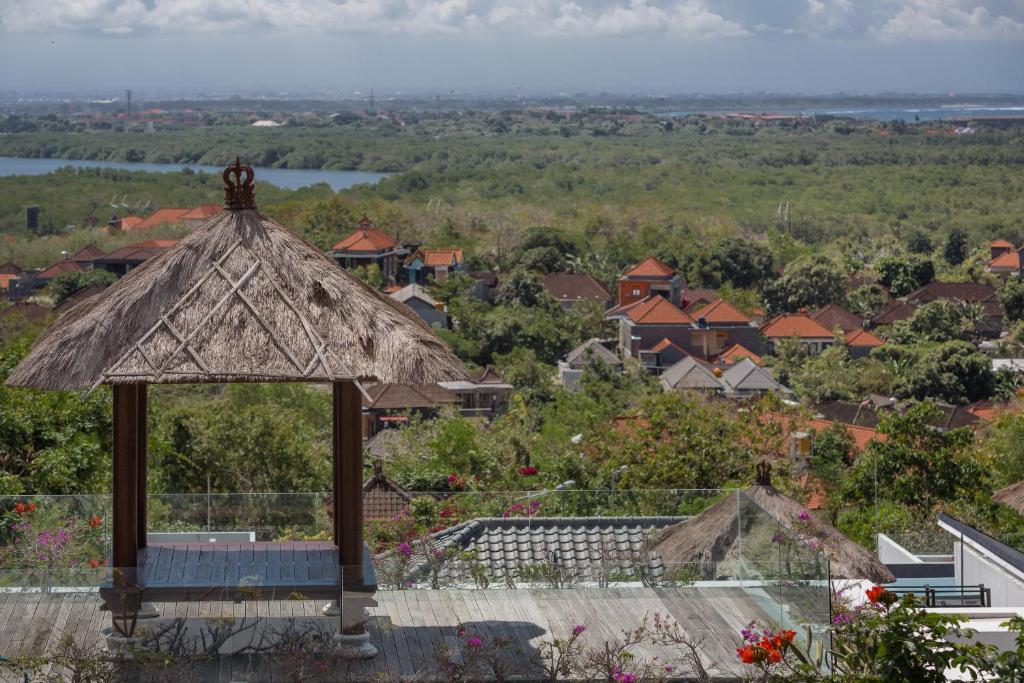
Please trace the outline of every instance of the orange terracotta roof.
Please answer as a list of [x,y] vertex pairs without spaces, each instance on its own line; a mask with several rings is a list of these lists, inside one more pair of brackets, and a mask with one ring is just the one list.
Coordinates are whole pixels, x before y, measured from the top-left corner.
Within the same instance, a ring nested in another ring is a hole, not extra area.
[[1020,269],[1020,251],[1009,251],[1002,254],[989,262],[989,268],[997,268]]
[[885,344],[884,340],[864,329],[855,329],[845,335],[845,340],[848,346],[869,347],[877,347]]
[[991,241],[987,244],[991,248],[1007,248],[1014,249],[1014,244],[1004,239],[999,238]]
[[728,364],[734,364],[745,358],[749,358],[755,365],[762,366],[764,362],[762,357],[738,343],[718,355],[718,362]]
[[0,273],[0,290],[5,290],[9,289],[9,284],[11,279],[18,278],[19,276],[18,274],[14,274]]
[[764,336],[774,338],[785,338],[795,336],[799,338],[833,338],[832,332],[805,314],[783,314],[774,318],[764,325],[761,332]]
[[213,204],[205,204],[194,207],[181,216],[182,219],[194,219],[205,220],[219,213],[222,209],[221,205]]
[[130,231],[139,229],[144,220],[142,217],[132,215],[130,216],[125,216],[120,219],[120,228],[124,231]]
[[652,256],[646,258],[625,272],[623,277],[662,277],[674,275],[676,271],[669,265]]
[[[791,431],[812,430],[816,432],[824,430],[835,424],[841,424],[853,440],[853,450],[857,453],[862,452],[872,440],[879,441],[887,441],[887,436],[871,428],[834,422],[827,420],[814,418],[808,419],[777,413],[765,413],[760,416],[761,422],[775,421],[781,426],[787,436]],[[780,454],[789,455],[789,442],[780,445]]]
[[397,240],[373,227],[362,227],[334,245],[333,249],[338,251],[359,252],[374,252],[385,251],[395,248],[398,244]]
[[690,314],[694,319],[698,319],[702,317],[710,324],[749,324],[751,319],[727,301],[720,299],[703,307],[696,311],[692,311]]
[[665,298],[657,295],[653,295],[622,311],[636,324],[662,324],[673,325],[694,324],[693,318],[675,306]]
[[402,289],[402,286],[397,284],[393,284],[385,287],[382,291],[386,294],[390,294],[398,291]]
[[460,248],[421,248],[405,259],[406,266],[418,257],[422,260],[425,266],[430,267],[456,266],[463,262],[463,250]]
[[673,348],[687,355],[689,355],[686,351],[667,338],[664,338],[649,350],[653,352],[658,353],[670,348]]
[[145,229],[160,225],[180,223],[183,221],[184,215],[191,210],[187,208],[164,208],[158,210],[134,226],[135,229]]
[[34,276],[38,279],[51,279],[65,272],[84,272],[84,269],[77,263],[69,260],[65,260],[53,264]]
[[1001,403],[990,401],[979,401],[967,406],[966,410],[983,421],[991,421],[1003,413],[1009,412],[1018,413],[1020,409],[1018,405],[1007,403]]

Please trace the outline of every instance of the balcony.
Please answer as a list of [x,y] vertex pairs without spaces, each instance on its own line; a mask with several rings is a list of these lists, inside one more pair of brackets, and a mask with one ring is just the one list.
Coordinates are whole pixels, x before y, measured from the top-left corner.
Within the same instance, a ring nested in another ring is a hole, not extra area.
[[[547,643],[569,637],[578,624],[586,627],[579,641],[595,647],[618,642],[643,624],[652,638],[627,645],[635,662],[668,662],[679,658],[679,643],[654,642],[654,621],[671,624],[695,647],[704,668],[727,681],[734,674],[739,631],[755,619],[823,639],[830,621],[828,560],[739,491],[590,491],[417,493],[406,509],[366,523],[367,561],[363,567],[339,567],[325,494],[149,495],[149,537],[137,568],[112,568],[108,524],[111,502],[108,496],[67,496],[0,499],[5,515],[0,566],[0,655],[41,655],[58,648],[66,633],[82,651],[92,651],[130,634],[133,648],[174,654],[203,680],[281,680],[271,673],[296,660],[295,649],[323,651],[347,625],[338,615],[357,613],[377,654],[374,658],[342,664],[357,681],[381,675],[407,679],[438,668],[446,658],[467,661],[466,635],[499,652],[526,677],[539,677]],[[673,557],[679,535],[708,542],[702,557]],[[699,527],[687,527],[687,520],[711,507],[725,514],[712,532],[704,516]],[[425,527],[413,517],[433,512]]]

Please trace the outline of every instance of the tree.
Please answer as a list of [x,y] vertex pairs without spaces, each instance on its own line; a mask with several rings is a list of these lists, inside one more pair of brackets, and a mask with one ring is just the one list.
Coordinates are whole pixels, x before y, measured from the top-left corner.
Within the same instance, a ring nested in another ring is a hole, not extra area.
[[847,294],[847,303],[850,311],[865,318],[873,317],[889,299],[884,289],[876,284],[865,284]]
[[772,313],[793,312],[805,307],[817,307],[832,303],[843,303],[845,288],[845,275],[834,261],[820,256],[799,260],[788,267],[783,275],[775,280],[767,282],[762,288],[761,295],[765,303]]
[[966,320],[962,306],[955,302],[947,300],[936,300],[924,304],[917,308],[909,319],[895,322],[889,333],[889,339],[895,343],[908,344],[934,342],[945,342],[966,338],[972,325]]
[[496,356],[495,363],[505,379],[515,387],[528,405],[538,404],[551,400],[554,390],[553,371],[552,367],[539,361],[536,354],[530,349],[518,347],[506,354]]
[[930,239],[926,234],[919,230],[915,230],[908,243],[908,249],[911,253],[923,255],[931,254],[934,248]]
[[991,367],[991,360],[967,341],[953,341],[938,346],[920,354],[916,361],[907,367],[904,374],[896,380],[895,393],[899,398],[936,399],[959,405],[993,397],[996,387],[996,377]]
[[1009,321],[1013,322],[1024,320],[1024,280],[1018,277],[1008,277],[1002,289],[999,294],[999,299],[1005,311],[1006,316]]
[[880,258],[875,262],[874,267],[878,274],[880,284],[888,288],[893,296],[897,297],[906,295],[934,280],[934,265],[930,259],[913,258],[909,259],[894,256]]
[[[713,271],[720,283],[727,283],[740,288],[757,287],[774,276],[774,261],[771,251],[765,246],[753,241],[728,238],[720,241],[712,250],[707,262],[700,267],[704,271]],[[703,279],[709,279],[706,275]]]
[[549,297],[543,285],[534,274],[522,269],[513,272],[502,282],[500,291],[496,300],[499,305],[518,305],[530,307],[538,306],[542,300]]
[[46,296],[51,299],[55,306],[61,303],[68,297],[93,285],[101,285],[106,286],[116,281],[118,277],[111,272],[101,269],[92,269],[84,272],[73,271],[63,272],[52,279],[45,292]]
[[959,228],[955,228],[950,234],[944,247],[943,251],[943,255],[946,261],[951,265],[956,266],[961,264],[967,259],[968,253],[968,244],[966,232]]
[[944,431],[934,428],[942,414],[931,402],[921,402],[910,407],[905,414],[894,414],[882,419],[878,431],[886,436],[886,440],[873,440],[858,457],[844,485],[844,495],[848,501],[874,502],[875,498],[927,509],[938,503],[972,495],[983,474],[981,466],[970,456],[971,432],[966,428]]

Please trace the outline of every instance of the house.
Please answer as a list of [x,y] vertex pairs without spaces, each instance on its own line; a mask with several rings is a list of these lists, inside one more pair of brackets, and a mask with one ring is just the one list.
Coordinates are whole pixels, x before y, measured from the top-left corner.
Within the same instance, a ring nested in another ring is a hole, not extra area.
[[222,206],[215,204],[204,204],[193,208],[181,215],[180,221],[184,223],[186,228],[189,232],[193,231],[210,218],[218,213],[222,210]]
[[1007,240],[1003,239],[996,239],[988,243],[988,246],[990,250],[990,259],[994,260],[1007,253],[1013,252],[1015,250],[1015,246]]
[[610,319],[616,319],[619,323],[619,341],[620,353],[624,356],[638,357],[640,350],[652,348],[665,338],[685,349],[691,348],[692,335],[695,328],[695,320],[666,298],[656,294],[652,294],[643,300],[611,309],[606,316]]
[[454,393],[461,401],[460,408],[463,415],[491,417],[502,414],[507,410],[514,387],[503,379],[501,375],[488,365],[477,375],[465,380],[442,382],[440,386],[450,392]]
[[692,334],[690,351],[699,354],[703,359],[708,359],[737,344],[756,351],[760,350],[761,335],[757,325],[753,320],[727,301],[719,299],[687,314],[696,321],[696,329]]
[[411,283],[426,284],[431,277],[437,282],[443,282],[450,272],[467,270],[462,248],[420,248],[406,257],[403,264],[407,274],[407,280]]
[[802,469],[810,465],[809,458],[813,457],[813,442],[815,434],[830,428],[837,423],[842,425],[852,441],[851,454],[855,459],[872,441],[885,441],[888,437],[884,434],[877,432],[875,428],[845,423],[816,416],[810,418],[792,414],[772,412],[761,415],[761,423],[766,426],[774,426],[779,429],[781,438],[777,456],[790,459]]
[[407,305],[422,319],[431,327],[435,329],[448,329],[448,316],[442,304],[433,299],[419,284],[408,284],[388,294],[392,298]]
[[837,342],[833,332],[805,314],[781,314],[767,322],[761,329],[761,333],[765,340],[768,353],[775,353],[777,343],[784,339],[796,338],[805,352],[811,355],[816,355]]
[[870,354],[871,350],[884,345],[886,343],[881,338],[862,328],[857,328],[846,333],[844,337],[850,357],[854,359],[866,357]]
[[408,249],[400,245],[398,240],[378,230],[365,215],[360,221],[357,229],[336,244],[328,253],[343,268],[348,269],[377,265],[385,277],[397,280],[400,276],[399,267],[399,260],[408,254]]
[[558,362],[558,383],[567,389],[574,390],[579,389],[579,381],[585,369],[593,363],[602,363],[610,367],[616,372],[621,372],[623,368],[622,360],[606,346],[606,341],[595,338],[591,338],[570,351],[563,360]]
[[723,370],[721,377],[725,386],[723,394],[731,398],[745,398],[770,393],[782,395],[791,394],[791,390],[776,381],[768,370],[755,364],[751,359],[746,358]]
[[666,299],[677,308],[681,308],[682,300],[683,280],[672,267],[653,257],[648,257],[625,272],[618,282],[618,292],[617,305],[621,307],[644,300],[655,294]]
[[888,324],[910,318],[919,306],[929,302],[943,300],[969,304],[979,304],[982,310],[982,319],[975,326],[975,334],[990,336],[998,335],[1001,330],[1005,312],[999,300],[997,290],[989,284],[973,282],[946,282],[934,281],[883,307],[871,322],[874,326]]
[[116,250],[94,260],[94,268],[101,268],[113,273],[119,277],[146,261],[165,252],[178,242],[175,240],[148,240],[131,244]]
[[685,288],[683,297],[682,308],[689,313],[721,299],[717,294],[716,290],[708,288]]
[[717,364],[723,366],[732,365],[746,358],[751,360],[755,365],[763,365],[764,361],[762,357],[746,348],[740,344],[736,344],[724,351],[712,360]]
[[810,317],[827,329],[832,330],[840,329],[844,333],[848,333],[863,327],[864,321],[862,318],[848,311],[835,303],[831,303],[810,313]]
[[435,416],[443,406],[461,404],[461,399],[457,394],[438,385],[421,385],[373,383],[364,385],[363,408],[363,433],[365,437],[372,436],[383,428],[408,421],[408,414],[413,412],[426,417]]
[[722,372],[720,368],[715,368],[691,356],[687,357],[667,369],[661,374],[660,381],[663,387],[667,391],[689,390],[704,393],[722,393],[725,388],[721,380]]
[[[886,415],[895,413],[902,414],[914,403],[909,401],[901,402],[893,398],[874,396],[862,402],[842,401],[831,401],[814,404],[813,409],[820,418],[856,426],[861,426],[875,429]],[[959,406],[938,402],[932,403],[940,412],[933,425],[937,430],[944,431],[965,427],[975,428],[980,425],[983,415],[990,414],[991,406],[982,406],[976,410],[970,406]]]
[[1021,265],[1020,252],[1008,240],[997,239],[989,243],[990,253],[990,261],[986,269],[987,271],[1004,277],[1013,276],[1019,276],[1021,271]]
[[159,226],[181,224],[185,222],[184,217],[193,209],[185,208],[163,208],[158,210],[138,223],[132,228],[125,228],[122,218],[122,230],[144,230]]
[[23,272],[22,269],[12,262],[8,262],[0,265],[0,292],[8,292],[11,280],[16,279],[21,276]]
[[67,260],[77,264],[86,270],[93,269],[96,260],[107,255],[103,251],[94,245],[88,245],[71,255]]
[[561,303],[563,307],[570,308],[577,303],[583,301],[598,301],[606,310],[613,303],[612,294],[604,284],[588,273],[550,273],[543,278],[543,285],[550,295]]
[[113,234],[117,232],[128,232],[139,229],[144,220],[142,217],[131,215],[120,217],[113,214],[107,224],[109,233]]
[[650,349],[640,351],[639,358],[642,365],[651,373],[660,374],[665,369],[674,365],[691,354],[667,338],[664,338]]
[[34,275],[32,285],[35,289],[39,289],[49,284],[53,279],[62,274],[70,272],[79,273],[84,272],[85,268],[73,261],[69,260],[64,260],[55,263],[39,272]]

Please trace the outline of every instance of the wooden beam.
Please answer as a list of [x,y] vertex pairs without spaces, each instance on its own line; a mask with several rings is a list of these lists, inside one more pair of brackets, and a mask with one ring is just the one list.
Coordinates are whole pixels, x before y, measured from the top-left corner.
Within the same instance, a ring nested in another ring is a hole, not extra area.
[[343,569],[344,583],[349,585],[362,583],[363,541],[362,474],[362,405],[361,394],[353,381],[333,382],[333,399],[334,539],[339,551],[339,562]]
[[114,568],[133,568],[137,566],[138,556],[138,462],[137,455],[139,420],[139,391],[137,385],[114,385],[112,389],[113,397],[113,486],[112,558]]
[[146,384],[140,384],[136,386],[137,392],[137,440],[136,451],[137,473],[137,529],[138,547],[144,549],[147,545],[147,495],[148,487],[147,483],[148,471],[148,400]]

